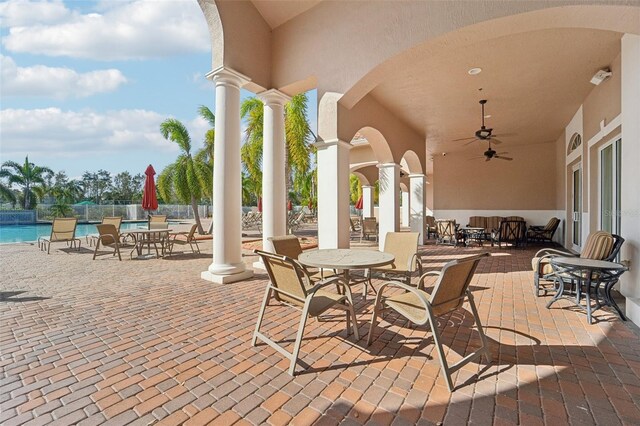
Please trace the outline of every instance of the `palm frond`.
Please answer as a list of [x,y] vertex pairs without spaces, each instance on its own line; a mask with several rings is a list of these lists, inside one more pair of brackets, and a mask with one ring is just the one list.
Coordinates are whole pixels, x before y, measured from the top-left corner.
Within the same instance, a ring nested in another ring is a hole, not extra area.
[[178,144],[182,151],[188,154],[191,149],[191,140],[187,128],[178,120],[170,117],[160,124],[160,132],[164,138]]
[[200,105],[198,109],[199,115],[203,118],[209,123],[211,127],[215,127],[215,116],[213,112],[208,107],[204,105]]
[[165,167],[158,177],[157,181],[157,185],[158,191],[160,195],[163,200],[168,201],[172,199],[173,183],[173,175],[175,171],[175,164],[171,164]]

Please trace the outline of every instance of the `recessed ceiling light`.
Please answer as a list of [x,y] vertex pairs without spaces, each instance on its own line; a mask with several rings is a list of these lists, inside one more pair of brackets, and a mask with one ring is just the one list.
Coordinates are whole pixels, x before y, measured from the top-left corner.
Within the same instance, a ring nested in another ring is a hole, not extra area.
[[475,67],[468,70],[468,72],[469,75],[475,75],[479,74],[482,70],[482,69],[478,67]]
[[491,118],[491,115],[489,114],[485,115],[484,114],[484,118]]

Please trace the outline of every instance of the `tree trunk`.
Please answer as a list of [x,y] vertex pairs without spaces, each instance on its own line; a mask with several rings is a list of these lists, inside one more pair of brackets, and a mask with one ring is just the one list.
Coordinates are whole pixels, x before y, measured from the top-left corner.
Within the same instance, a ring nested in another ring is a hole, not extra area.
[[201,222],[198,209],[197,200],[192,195],[191,200],[191,204],[194,214],[194,218],[197,225],[197,229],[199,234],[203,236],[204,232]]

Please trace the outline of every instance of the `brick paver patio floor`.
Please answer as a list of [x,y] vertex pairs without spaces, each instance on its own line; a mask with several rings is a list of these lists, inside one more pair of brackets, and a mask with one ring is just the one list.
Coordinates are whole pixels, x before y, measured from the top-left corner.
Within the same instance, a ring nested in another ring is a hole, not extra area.
[[[640,349],[638,329],[606,310],[596,311],[597,324],[587,326],[585,314],[564,300],[549,310],[544,307],[550,296],[537,298],[533,296],[530,260],[535,249],[516,250],[483,248],[496,255],[482,262],[472,285],[481,316],[489,338],[493,364],[470,364],[453,376],[457,391],[448,393],[429,331],[412,327],[391,313],[377,327],[375,344],[365,347],[372,302],[356,298],[361,340],[345,336],[343,315],[309,322],[300,357],[309,367],[293,379],[286,372],[288,361],[265,345],[249,346],[267,276],[258,273],[253,280],[222,286],[200,280],[199,275],[210,263],[211,246],[206,243],[202,255],[146,260],[117,260],[108,256],[92,261],[88,251],[76,252],[54,249],[49,257],[30,244],[0,246],[0,348],[0,423],[7,426],[18,424],[224,424],[339,424],[515,424],[640,424]],[[267,315],[267,333],[291,341],[297,326],[298,311],[274,306]],[[444,338],[451,362],[478,345],[478,334],[468,328],[445,328]],[[437,268],[447,260],[481,250],[427,246],[426,267]],[[471,324],[470,312],[461,309],[440,324]]]

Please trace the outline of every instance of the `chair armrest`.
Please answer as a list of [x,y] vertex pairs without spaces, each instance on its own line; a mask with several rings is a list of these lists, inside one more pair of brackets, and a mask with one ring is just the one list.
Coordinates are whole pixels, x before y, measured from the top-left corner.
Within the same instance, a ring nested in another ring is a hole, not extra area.
[[414,294],[422,304],[425,311],[425,315],[423,320],[417,323],[420,324],[425,324],[428,318],[429,303],[422,292],[418,289],[409,285],[400,282],[394,281],[386,281],[379,287],[374,306],[378,306],[383,296],[384,288],[391,287],[398,287],[403,289]]
[[568,250],[553,249],[549,248],[545,248],[538,251],[534,256],[535,257],[540,257],[553,254],[559,256],[579,257],[579,255],[575,253]]
[[436,276],[440,276],[442,272],[438,271],[429,271],[423,274],[422,274],[419,280],[417,287],[419,289],[424,289],[424,281],[427,277],[428,276],[432,275]]

